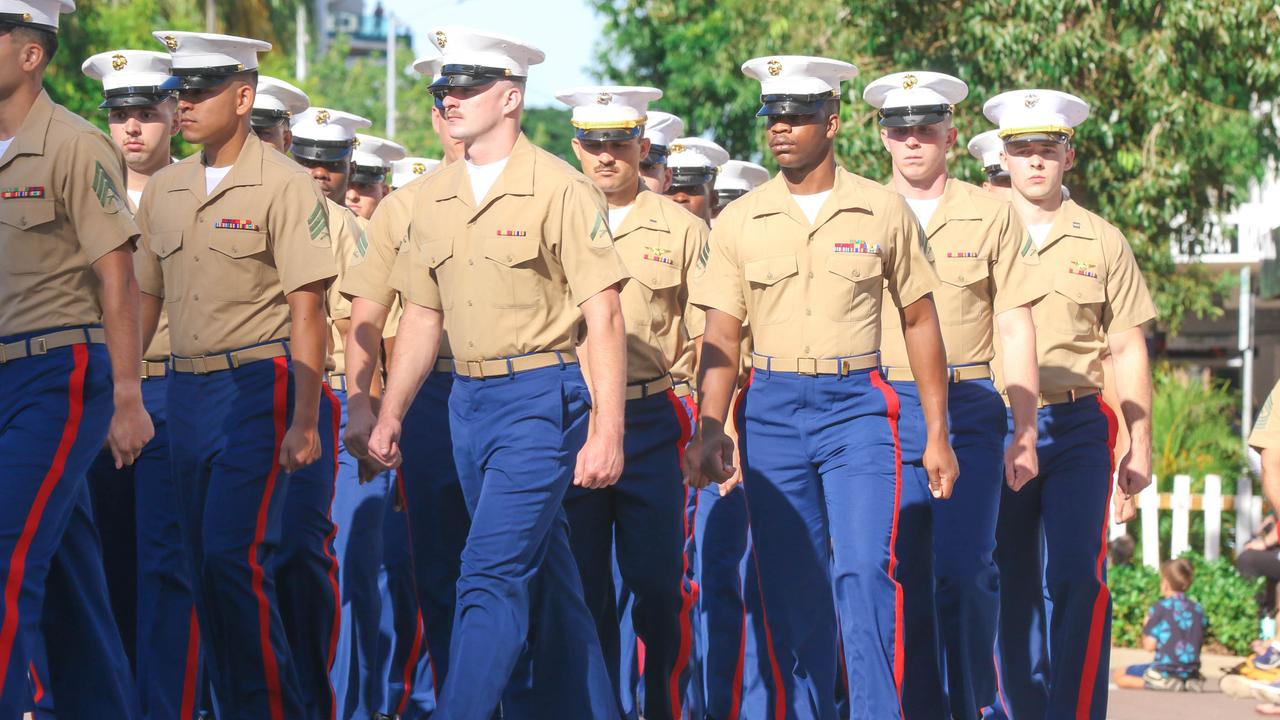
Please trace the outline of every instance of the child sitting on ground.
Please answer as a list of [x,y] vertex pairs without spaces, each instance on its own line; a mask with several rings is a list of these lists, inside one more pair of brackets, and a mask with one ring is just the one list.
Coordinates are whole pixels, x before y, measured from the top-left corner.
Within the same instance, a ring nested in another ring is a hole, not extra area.
[[1205,632],[1205,616],[1200,605],[1184,595],[1193,582],[1193,565],[1187,560],[1180,558],[1163,562],[1160,570],[1162,599],[1152,606],[1142,631],[1144,649],[1154,651],[1154,662],[1115,670],[1112,682],[1123,688],[1169,691],[1201,691],[1204,681],[1200,673],[1200,654]]

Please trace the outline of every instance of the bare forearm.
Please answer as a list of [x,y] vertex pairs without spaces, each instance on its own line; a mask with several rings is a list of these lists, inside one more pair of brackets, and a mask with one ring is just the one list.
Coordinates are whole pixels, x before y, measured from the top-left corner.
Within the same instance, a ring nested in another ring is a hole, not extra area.
[[163,299],[144,292],[140,294],[141,334],[143,353],[150,347],[156,334],[163,305]]
[[1002,347],[1005,388],[1014,420],[1015,432],[1021,434],[1035,434],[1037,425],[1037,398],[1039,394],[1039,376],[1034,325],[1029,308],[1024,306],[1001,313],[997,318]]
[[1130,337],[1120,346],[1113,345],[1113,360],[1116,377],[1116,389],[1125,423],[1129,431],[1130,455],[1144,457],[1146,466],[1150,464],[1152,449],[1151,411],[1152,405],[1152,385],[1150,368],[1144,340],[1139,330],[1136,338]]
[[390,417],[400,421],[435,363],[442,329],[442,316],[440,312],[406,302],[400,323],[393,357],[389,363],[390,370],[387,385],[379,413],[379,417]]
[[932,439],[945,439],[948,435],[947,410],[947,369],[946,356],[935,307],[931,296],[925,296],[904,309],[902,315],[905,342],[911,368],[919,393],[928,436]]
[[382,332],[388,315],[389,308],[369,299],[357,297],[352,299],[352,311],[344,347],[348,388],[348,403],[369,402],[374,390],[374,378],[378,362]]
[[329,334],[320,283],[315,283],[288,294],[288,300],[291,311],[290,351],[294,376],[295,394],[293,424],[304,427],[315,424],[317,420],[325,355]]
[[713,309],[708,311],[706,330],[700,342],[700,355],[698,367],[699,409],[699,427],[708,422],[720,428],[726,425],[739,373],[741,344],[741,322],[726,313]]
[[589,384],[592,393],[595,427],[603,431],[622,433],[624,419],[626,368],[625,345],[625,326],[616,291],[605,291],[613,297],[601,298],[591,312],[585,313],[590,341],[587,345]]
[[134,273],[130,252],[122,249],[111,252],[95,263],[94,267],[100,281],[99,296],[108,351],[113,368],[114,394],[117,399],[140,397],[140,366],[143,346],[142,339],[140,309],[140,294]]

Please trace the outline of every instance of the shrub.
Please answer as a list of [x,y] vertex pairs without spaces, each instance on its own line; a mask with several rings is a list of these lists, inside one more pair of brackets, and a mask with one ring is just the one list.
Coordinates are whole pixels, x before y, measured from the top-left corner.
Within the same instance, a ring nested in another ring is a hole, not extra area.
[[[1195,553],[1187,553],[1182,556],[1192,561],[1195,568],[1195,581],[1188,595],[1202,605],[1207,619],[1206,647],[1215,644],[1234,654],[1247,655],[1249,643],[1257,636],[1258,618],[1256,596],[1261,587],[1260,580],[1249,581],[1240,577],[1232,563],[1224,558],[1210,563]],[[1112,568],[1109,572],[1109,583],[1113,604],[1113,644],[1125,647],[1140,647],[1142,627],[1150,608],[1159,598],[1159,575],[1157,571],[1142,565],[1132,564]]]

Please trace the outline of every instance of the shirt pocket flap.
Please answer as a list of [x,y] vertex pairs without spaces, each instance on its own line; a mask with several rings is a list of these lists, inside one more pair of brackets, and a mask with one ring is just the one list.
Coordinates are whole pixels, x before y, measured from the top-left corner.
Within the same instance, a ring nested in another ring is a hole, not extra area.
[[442,239],[430,239],[423,242],[420,247],[420,256],[423,263],[432,268],[438,267],[453,255],[453,242],[451,237]]
[[950,285],[962,287],[982,281],[989,277],[989,265],[986,258],[942,258],[936,263],[935,267],[940,280]]
[[263,231],[216,229],[212,232],[209,244],[210,248],[233,259],[242,259],[258,253],[264,252],[267,248],[267,233]]
[[744,273],[747,280],[752,283],[760,285],[772,285],[798,273],[798,265],[794,255],[786,255],[747,262],[744,267]]
[[1079,304],[1103,303],[1106,298],[1105,288],[1101,280],[1082,275],[1068,273],[1058,276],[1054,283],[1054,290],[1073,302]]
[[631,272],[632,280],[637,281],[652,291],[658,291],[677,286],[681,283],[681,272],[679,268],[669,265],[665,265],[650,261],[645,263]]
[[183,231],[181,230],[157,232],[152,233],[149,239],[149,245],[152,251],[160,258],[167,258],[183,246]]
[[519,237],[492,237],[485,240],[484,251],[486,257],[498,263],[508,267],[514,267],[530,261],[539,256],[541,243],[540,238],[536,236],[527,235]]
[[5,200],[0,203],[0,223],[22,230],[28,230],[53,221],[55,217],[55,202],[51,199],[27,198]]
[[868,253],[835,253],[827,260],[827,268],[829,272],[853,282],[858,282],[880,278],[883,272],[881,255]]

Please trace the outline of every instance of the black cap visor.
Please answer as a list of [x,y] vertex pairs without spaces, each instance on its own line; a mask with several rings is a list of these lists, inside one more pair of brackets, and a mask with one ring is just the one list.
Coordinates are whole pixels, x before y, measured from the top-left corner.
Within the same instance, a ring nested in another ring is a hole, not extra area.
[[1001,187],[1011,187],[1011,177],[1009,173],[998,166],[985,169],[987,182],[993,185]]
[[99,105],[99,109],[106,109],[128,107],[144,107],[158,105],[173,96],[172,91],[163,89],[159,86],[151,87],[130,87],[116,88],[104,92],[104,101]]
[[351,184],[371,185],[382,184],[386,184],[386,176],[387,172],[385,168],[369,166],[353,165],[349,180]]
[[1005,144],[1010,145],[1020,143],[1045,142],[1057,144],[1066,144],[1070,139],[1070,135],[1065,133],[1053,132],[1034,131],[1032,132],[1014,134],[1003,138]]
[[718,205],[723,205],[746,194],[748,190],[733,188],[735,189],[716,189],[717,201]]
[[762,104],[761,108],[756,112],[757,117],[788,115],[805,116],[818,114],[828,100],[839,98],[837,94],[830,92],[826,93],[804,95],[786,94],[772,94],[762,95],[760,99]]
[[648,169],[657,166],[666,164],[670,153],[669,148],[666,146],[651,144],[649,152],[647,156],[641,160],[640,164],[642,168]]
[[253,109],[251,112],[251,125],[253,129],[268,129],[288,120],[290,116],[289,111],[270,109]]
[[716,168],[688,167],[672,167],[672,186],[700,186],[714,181],[716,173]]
[[174,88],[180,91],[196,91],[216,89],[227,82],[234,74],[245,71],[242,65],[204,68],[181,69],[175,68],[171,71],[174,77]]
[[485,66],[449,64],[444,66],[441,71],[442,75],[430,84],[429,90],[435,97],[440,97],[452,88],[467,88],[480,87],[501,79],[524,79],[511,73],[509,69]]
[[879,112],[880,119],[879,123],[885,127],[909,127],[929,125],[941,122],[952,112],[951,106],[947,104],[940,104],[936,105],[896,107],[892,108],[882,108]]
[[329,163],[340,162],[348,160],[352,151],[352,141],[322,141],[300,138],[295,135],[291,148],[291,151],[295,158],[320,163]]

